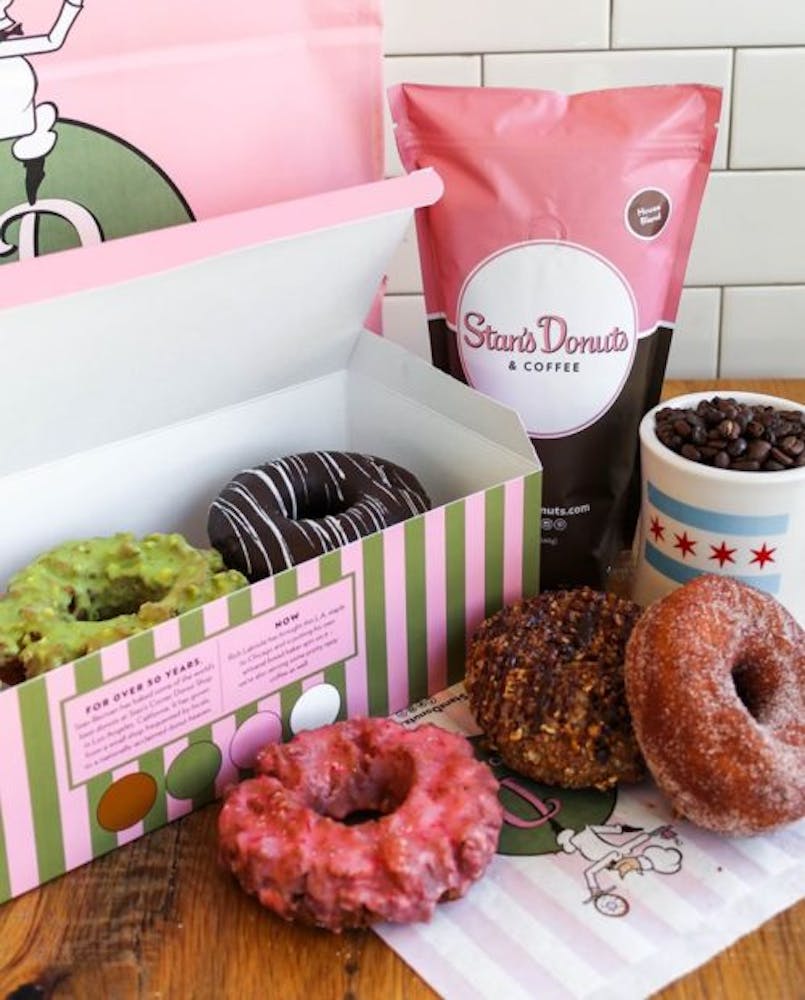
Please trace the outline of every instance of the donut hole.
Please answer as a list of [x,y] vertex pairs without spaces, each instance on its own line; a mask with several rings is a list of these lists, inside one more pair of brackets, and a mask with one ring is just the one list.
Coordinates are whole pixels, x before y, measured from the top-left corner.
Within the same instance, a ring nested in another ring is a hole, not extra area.
[[347,826],[355,826],[380,819],[387,814],[378,810],[370,809],[360,809],[352,812],[343,817],[340,822]]
[[103,622],[125,615],[136,615],[143,604],[162,600],[169,591],[169,587],[148,586],[144,581],[128,578],[114,581],[105,581],[102,589],[94,590],[88,589],[84,594],[72,593],[67,612],[79,621]]
[[352,771],[340,793],[329,801],[321,804],[317,811],[348,826],[354,826],[377,820],[396,811],[406,799],[413,783],[415,766],[407,753],[379,756],[371,755],[362,757],[357,767]]
[[758,722],[762,722],[765,709],[768,701],[767,692],[768,683],[762,665],[753,661],[740,661],[732,669],[732,679],[737,697],[750,715]]
[[337,517],[348,511],[355,504],[354,490],[350,489],[348,484],[342,482],[340,486],[341,497],[338,495],[329,482],[324,482],[309,484],[307,494],[296,495],[296,517],[288,520],[299,520],[304,519],[316,521],[320,521],[328,517]]
[[322,495],[318,495],[309,499],[307,503],[299,505],[296,519],[321,520],[329,516],[339,516],[348,510],[351,505],[344,499],[335,498],[331,501]]

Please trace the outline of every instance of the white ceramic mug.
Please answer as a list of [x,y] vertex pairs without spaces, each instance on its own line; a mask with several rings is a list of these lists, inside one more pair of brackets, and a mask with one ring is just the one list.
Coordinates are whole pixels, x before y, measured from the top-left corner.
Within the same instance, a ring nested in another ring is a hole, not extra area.
[[[769,593],[789,609],[800,624],[805,624],[805,466],[777,472],[749,472],[724,470],[687,460],[660,443],[655,434],[655,414],[664,407],[691,408],[715,395],[713,391],[680,396],[666,401],[646,414],[639,427],[642,470],[641,516],[636,543],[637,564],[633,592],[634,600],[645,606],[703,572],[732,576]],[[731,397],[742,403],[769,405],[782,410],[802,410],[802,405],[782,398],[744,392],[720,390],[719,397]]]

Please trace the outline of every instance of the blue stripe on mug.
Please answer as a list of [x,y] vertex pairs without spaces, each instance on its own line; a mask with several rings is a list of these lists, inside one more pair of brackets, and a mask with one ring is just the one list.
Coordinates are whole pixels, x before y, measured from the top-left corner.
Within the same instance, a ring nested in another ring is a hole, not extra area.
[[787,531],[790,518],[787,514],[764,516],[728,514],[694,506],[675,499],[660,491],[649,481],[647,485],[648,499],[655,508],[669,517],[689,526],[716,533],[744,536],[759,536],[780,535]]
[[[662,552],[651,543],[646,540],[644,554],[645,561],[657,571],[678,583],[683,584],[698,576],[711,571],[704,569],[698,569],[690,565],[686,565],[671,558]],[[780,583],[780,574],[749,576],[743,576],[730,573],[729,577],[768,593],[775,594],[779,591]]]

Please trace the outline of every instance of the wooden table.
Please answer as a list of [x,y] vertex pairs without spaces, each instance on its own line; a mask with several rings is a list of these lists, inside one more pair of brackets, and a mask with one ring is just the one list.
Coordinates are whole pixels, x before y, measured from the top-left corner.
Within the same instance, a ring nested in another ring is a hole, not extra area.
[[[340,936],[286,925],[264,911],[217,868],[214,849],[217,808],[210,806],[0,908],[0,997],[28,1000],[49,996],[118,1000],[137,998],[184,1000],[275,998],[282,1000],[424,1000],[436,994],[371,932],[355,932]],[[659,994],[662,1000],[703,1000],[708,997],[735,1000],[792,1000],[805,997],[805,902],[801,902]],[[781,381],[764,380],[740,385],[805,402],[805,380]],[[713,383],[669,382],[666,395],[713,387]]]

